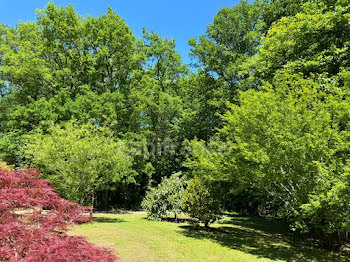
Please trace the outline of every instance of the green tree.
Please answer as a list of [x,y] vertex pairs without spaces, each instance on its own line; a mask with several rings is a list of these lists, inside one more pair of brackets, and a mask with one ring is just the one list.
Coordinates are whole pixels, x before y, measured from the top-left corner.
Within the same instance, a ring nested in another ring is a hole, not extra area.
[[261,47],[256,58],[256,74],[259,79],[271,80],[278,70],[284,70],[294,72],[300,72],[307,76],[311,74],[317,74],[335,80],[337,75],[341,72],[342,68],[348,68],[349,54],[348,50],[349,44],[347,37],[347,33],[350,29],[350,21],[348,16],[349,10],[349,5],[344,1],[300,1],[304,3],[300,11],[294,15],[282,17],[273,24],[261,44]]
[[181,200],[181,204],[182,210],[193,218],[200,222],[204,223],[205,227],[209,227],[209,224],[214,222],[221,217],[220,202],[218,196],[215,196],[215,191],[210,183],[206,182],[202,179],[196,177],[191,179],[187,187]]
[[[259,29],[261,23],[259,11],[260,7],[258,3],[249,4],[247,0],[244,0],[231,8],[222,8],[215,17],[213,23],[207,26],[207,30],[205,35],[200,36],[198,40],[194,39],[189,40],[189,44],[192,46],[191,55],[196,58],[203,67],[206,72],[216,78],[222,79],[226,85],[222,87],[228,89],[230,95],[235,95],[242,84],[242,80],[248,77],[249,73],[246,69],[246,64],[251,56],[257,53],[261,35]],[[229,95],[226,100],[232,99]]]
[[[13,153],[12,148],[18,148],[22,135],[39,127],[70,120],[76,118],[81,121],[90,122],[96,122],[100,125],[109,124],[115,126],[118,121],[118,133],[136,131],[131,128],[139,127],[139,123],[132,105],[132,101],[127,101],[127,96],[130,91],[128,83],[132,71],[140,65],[136,62],[135,49],[136,39],[121,17],[109,8],[107,12],[99,17],[83,17],[77,13],[71,5],[65,7],[57,6],[50,2],[44,10],[38,10],[36,22],[19,23],[14,27],[0,26],[0,86],[1,90],[0,105],[0,121],[2,136],[1,143],[7,158],[13,163],[20,161]],[[109,106],[102,109],[104,102]],[[11,139],[7,139],[8,133],[12,135]],[[12,140],[13,135],[18,136]]]
[[[230,110],[224,115],[225,125],[218,133],[216,138],[211,141],[208,148],[204,141],[191,141],[191,155],[187,161],[187,165],[195,175],[213,180],[227,180],[236,182],[236,188],[255,188],[255,192],[261,192],[266,197],[264,203],[268,213],[277,215],[286,219],[293,223],[299,218],[303,217],[303,213],[312,201],[311,195],[320,196],[335,186],[338,182],[346,188],[347,184],[343,182],[349,146],[349,97],[347,92],[341,91],[326,94],[314,79],[303,79],[303,75],[288,75],[284,74],[279,76],[273,86],[267,85],[260,91],[250,90],[241,94],[239,105],[230,105]],[[346,223],[340,224],[332,233],[321,230],[325,235],[337,232],[343,234],[346,230]],[[308,232],[321,228],[316,221],[310,221],[306,225]],[[339,207],[346,202],[346,194],[339,194]],[[339,220],[335,216],[332,220],[328,215],[329,222]],[[339,214],[341,220],[346,212]]]
[[350,210],[349,206],[350,200],[350,195],[349,162],[342,171],[342,173],[336,176],[330,171],[321,167],[320,168],[321,175],[317,177],[317,183],[314,189],[310,195],[310,200],[301,206],[300,213],[293,227],[294,230],[299,230],[304,233],[308,233],[313,235],[319,240],[319,244],[326,249],[337,250],[347,241],[346,235],[350,232]]
[[184,101],[184,112],[181,121],[181,126],[186,139],[198,138],[207,140],[215,134],[217,128],[222,127],[222,118],[216,114],[223,114],[227,109],[226,102],[237,102],[237,98],[238,90],[250,88],[248,81],[253,71],[249,70],[251,65],[250,59],[257,53],[261,37],[260,29],[260,4],[256,3],[250,4],[245,0],[230,8],[222,8],[215,17],[213,22],[207,26],[206,33],[198,37],[188,40],[191,47],[190,55],[194,58],[194,65],[199,68],[198,72],[183,80],[182,97]]
[[288,17],[293,16],[302,11],[303,9],[303,5],[304,3],[310,1],[308,0],[262,0],[264,1],[260,1],[262,10],[262,18],[263,24],[261,29],[264,34],[268,31],[273,24],[274,23],[284,17]]
[[155,169],[153,178],[156,183],[160,182],[162,177],[168,176],[169,173],[180,171],[182,161],[184,156],[180,154],[182,138],[180,132],[179,123],[182,117],[183,105],[181,94],[181,79],[186,76],[188,71],[187,67],[182,64],[181,57],[175,49],[175,41],[167,38],[163,39],[155,32],[147,32],[144,28],[143,39],[138,42],[139,57],[141,62],[142,68],[133,72],[133,77],[131,81],[132,94],[129,99],[134,101],[140,117],[140,131],[147,139],[149,144],[150,160]]
[[71,119],[80,124],[91,124],[98,127],[107,126],[113,133],[115,139],[122,139],[132,146],[140,147],[149,144],[148,152],[138,156],[133,163],[133,169],[138,173],[137,182],[139,189],[118,188],[124,195],[139,192],[141,198],[148,183],[150,173],[155,184],[159,183],[162,177],[182,169],[184,154],[180,152],[183,138],[179,125],[182,115],[183,102],[180,93],[180,81],[188,72],[187,67],[182,64],[181,57],[175,50],[175,41],[161,38],[157,33],[144,31],[143,39],[137,40],[123,20],[110,9],[104,14],[98,17],[84,17],[78,14],[71,5],[65,7],[57,6],[50,2],[44,10],[38,11],[36,23],[20,23],[15,27],[0,26],[0,83],[1,87],[0,110],[0,120],[1,130],[0,139],[1,157],[5,160],[18,165],[22,160],[17,153],[25,135],[40,128],[45,134],[51,125],[62,125]]
[[151,188],[151,189],[146,195],[144,199],[141,204],[143,209],[147,210],[147,218],[153,220],[158,220],[163,218],[170,213],[174,214],[175,222],[177,222],[179,216],[182,212],[180,204],[181,199],[184,193],[187,182],[185,177],[181,177],[179,173],[174,174],[168,178],[163,178],[161,183],[155,188]]
[[2,27],[2,41],[0,41],[0,54],[2,54],[2,65],[0,69],[0,74],[7,83],[16,90],[20,99],[30,102],[44,96],[51,96],[57,93],[61,88],[66,88],[74,92],[78,91],[80,86],[87,85],[99,92],[121,88],[126,82],[134,62],[133,57],[135,39],[130,30],[123,20],[110,9],[104,14],[99,17],[83,17],[78,14],[71,5],[64,7],[56,6],[51,1],[44,9],[37,12],[37,22],[31,23],[19,23],[16,28]]
[[82,204],[93,204],[96,190],[112,189],[116,184],[126,181],[128,183],[134,183],[136,172],[132,170],[133,154],[122,140],[117,141],[112,137],[111,132],[104,128],[97,128],[91,125],[86,125],[78,126],[71,122],[62,128],[58,126],[50,127],[49,134],[45,134],[38,132],[29,136],[25,145],[22,149],[24,155],[31,165],[37,167],[46,177],[52,181],[54,185],[64,197]]

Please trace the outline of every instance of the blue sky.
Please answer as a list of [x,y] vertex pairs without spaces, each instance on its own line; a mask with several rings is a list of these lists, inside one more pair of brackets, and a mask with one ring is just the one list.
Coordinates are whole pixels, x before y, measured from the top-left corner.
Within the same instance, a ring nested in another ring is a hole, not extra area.
[[[154,30],[163,37],[169,37],[176,40],[177,45],[177,49],[183,57],[185,63],[189,63],[188,53],[189,49],[187,42],[189,38],[196,37],[205,32],[207,24],[212,22],[215,15],[222,7],[231,7],[240,1],[238,0],[178,0],[176,1],[170,0],[74,0],[55,0],[55,4],[64,6],[71,3],[81,15],[88,15],[97,16],[106,12],[108,6],[110,6],[123,18],[133,31],[136,36],[139,38],[144,26],[147,30]],[[33,21],[35,18],[35,10],[44,8],[50,0],[0,0],[0,8],[1,12],[0,23],[10,25],[14,25],[18,22]]]

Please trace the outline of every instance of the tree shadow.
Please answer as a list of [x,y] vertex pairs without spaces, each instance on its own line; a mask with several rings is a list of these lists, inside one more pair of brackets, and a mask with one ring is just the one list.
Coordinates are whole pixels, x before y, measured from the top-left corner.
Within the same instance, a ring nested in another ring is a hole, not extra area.
[[[188,223],[192,224],[195,223],[195,219],[190,218],[186,217],[178,217],[176,220],[174,216],[165,216],[167,217],[163,217],[158,220],[153,220],[156,221],[163,222],[174,223],[179,224]],[[141,218],[149,221],[153,219],[151,219],[146,216],[146,217]]]
[[132,211],[128,210],[118,209],[114,209],[106,211],[104,210],[98,210],[94,213],[99,214],[132,214]]
[[93,222],[96,223],[118,223],[125,222],[125,220],[120,218],[104,217],[100,216],[98,217],[93,217]]
[[350,254],[347,252],[342,254],[330,252],[314,248],[308,243],[295,236],[295,234],[288,232],[288,226],[272,220],[267,220],[263,218],[257,218],[232,216],[229,221],[223,221],[217,226],[208,229],[202,228],[196,229],[191,226],[184,225],[180,226],[182,235],[199,239],[209,239],[226,247],[255,255],[259,257],[275,260],[282,260],[290,262],[295,261],[313,261],[328,262],[333,261],[335,262],[350,261]]
[[165,217],[164,219],[163,217],[161,221],[175,223],[184,223],[188,222],[189,223],[193,223],[194,221],[193,219],[189,218],[177,218],[177,220],[173,217]]
[[219,220],[217,224],[228,224],[234,226],[239,226],[260,231],[264,231],[265,233],[274,234],[283,234],[293,238],[298,236],[292,233],[288,224],[281,221],[275,218],[253,217],[243,217],[236,214],[224,214],[230,219]]

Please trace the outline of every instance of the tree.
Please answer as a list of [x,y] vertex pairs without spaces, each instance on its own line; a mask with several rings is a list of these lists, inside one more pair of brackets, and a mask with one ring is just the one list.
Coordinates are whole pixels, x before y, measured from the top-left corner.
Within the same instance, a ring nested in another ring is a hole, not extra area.
[[184,103],[183,117],[180,122],[185,134],[184,139],[191,139],[195,138],[207,140],[214,136],[217,128],[221,128],[223,123],[222,118],[217,114],[223,114],[227,109],[226,105],[227,101],[236,103],[239,90],[251,88],[253,85],[247,82],[252,74],[251,65],[251,59],[258,52],[260,40],[262,36],[259,29],[261,24],[260,13],[261,8],[258,2],[251,4],[244,0],[238,4],[230,8],[222,8],[215,17],[213,22],[207,26],[206,33],[198,37],[188,40],[191,47],[190,55],[194,58],[194,65],[198,68],[198,72],[192,74],[187,78],[182,80],[182,96]]
[[144,29],[142,38],[137,42],[139,60],[142,67],[133,71],[133,77],[131,80],[131,92],[129,99],[135,102],[133,106],[137,111],[139,119],[140,129],[137,131],[142,134],[147,140],[149,144],[149,162],[151,162],[155,170],[152,178],[155,184],[160,183],[162,178],[166,176],[170,173],[181,171],[181,163],[184,157],[180,152],[182,139],[179,126],[182,117],[183,103],[181,96],[181,79],[187,75],[188,71],[187,67],[182,64],[182,58],[175,49],[175,41],[168,38],[164,39],[154,32],[149,32]]
[[153,220],[158,220],[163,218],[170,213],[174,213],[175,222],[177,222],[178,218],[182,211],[180,205],[180,201],[184,193],[187,182],[185,178],[180,176],[180,174],[174,174],[168,178],[163,178],[161,183],[156,188],[152,188],[147,193],[141,205],[143,209],[147,210],[147,218]]
[[19,149],[23,144],[27,134],[40,129],[45,134],[52,125],[62,125],[72,120],[79,124],[89,124],[99,126],[108,126],[116,140],[124,140],[129,146],[142,147],[148,143],[148,151],[138,155],[131,167],[138,175],[134,184],[127,183],[118,184],[118,192],[123,192],[119,199],[131,199],[125,196],[138,192],[138,196],[134,198],[138,205],[151,178],[155,185],[165,176],[182,169],[184,154],[181,150],[183,137],[180,131],[179,124],[182,114],[182,99],[180,95],[180,81],[188,72],[187,67],[182,64],[181,57],[175,50],[175,40],[161,38],[157,33],[144,31],[143,39],[136,39],[123,20],[111,9],[99,17],[84,17],[78,14],[71,5],[65,7],[57,6],[50,2],[45,9],[38,11],[36,23],[20,23],[15,27],[0,26],[0,83],[1,87],[0,110],[0,158],[16,165],[22,165],[23,156],[18,155]]
[[263,9],[262,14],[262,22],[263,20],[262,30],[264,34],[264,36],[269,29],[270,29],[273,24],[279,20],[284,17],[288,17],[293,16],[302,11],[303,9],[303,4],[309,1],[310,0],[262,0],[264,1],[259,1],[262,3],[261,8]]
[[[217,138],[212,140],[207,148],[205,142],[195,141],[191,142],[191,154],[187,163],[195,175],[213,180],[230,180],[235,182],[237,188],[255,188],[254,192],[261,192],[266,197],[263,203],[270,214],[277,212],[278,216],[287,220],[292,224],[299,219],[303,221],[304,229],[309,232],[317,232],[323,236],[320,240],[325,241],[334,234],[343,237],[347,229],[348,218],[343,217],[346,211],[331,219],[331,214],[321,214],[321,210],[332,203],[325,200],[330,198],[327,192],[331,191],[336,197],[334,204],[339,209],[343,207],[347,200],[346,194],[348,187],[346,180],[347,159],[349,144],[349,99],[348,92],[339,90],[332,93],[325,93],[316,81],[312,79],[304,79],[302,75],[292,75],[284,74],[279,76],[273,86],[267,85],[260,91],[251,90],[241,93],[240,105],[230,105],[230,110],[224,115],[225,125],[217,134]],[[326,230],[328,223],[334,225]],[[324,223],[324,227],[320,226],[317,221]]]
[[82,86],[87,85],[99,92],[121,88],[126,82],[133,64],[134,45],[135,39],[130,30],[123,20],[110,9],[104,14],[97,18],[93,17],[84,18],[75,12],[74,8],[70,5],[66,7],[55,6],[51,1],[44,10],[37,11],[37,23],[19,23],[16,28],[2,28],[2,41],[0,41],[0,54],[3,54],[0,74],[10,87],[15,87],[20,100],[30,102],[44,96],[52,96],[62,89],[68,88],[74,94]]
[[[285,70],[291,72],[299,72],[307,76],[314,74],[330,78],[330,81],[341,80],[336,78],[342,69],[348,67],[349,56],[347,35],[350,29],[350,23],[348,18],[349,6],[345,1],[300,1],[304,3],[300,11],[294,15],[282,17],[272,25],[262,43],[255,63],[257,78],[267,80],[271,80],[278,70]],[[299,10],[293,7],[290,9]]]
[[[75,117],[82,118],[87,122],[108,122],[114,125],[118,122],[119,133],[125,132],[136,131],[131,128],[139,127],[139,122],[131,121],[130,115],[136,115],[132,107],[132,101],[125,102],[129,91],[128,83],[132,69],[140,67],[135,55],[136,39],[121,17],[117,15],[110,9],[104,14],[99,17],[83,17],[77,13],[71,5],[65,7],[57,6],[51,1],[44,10],[37,11],[37,22],[19,23],[16,27],[0,26],[0,122],[1,128],[0,145],[4,160],[20,165],[21,160],[15,155],[22,141],[22,135],[35,129],[42,125],[56,124],[62,121],[68,121]],[[100,103],[108,102],[108,107],[103,110]],[[95,104],[97,108],[91,109]],[[114,110],[118,111],[117,117]],[[84,115],[78,115],[83,111]]]
[[28,137],[28,139],[23,149],[23,153],[30,164],[36,166],[52,181],[55,186],[64,197],[82,204],[93,204],[96,190],[109,189],[123,181],[127,183],[135,183],[134,176],[137,174],[132,170],[133,156],[131,150],[127,148],[122,140],[117,141],[112,137],[110,132],[105,128],[97,128],[91,125],[87,125],[78,126],[71,122],[62,128],[58,126],[51,127],[49,135],[38,132]]
[[197,59],[207,73],[214,77],[223,80],[225,84],[222,88],[228,89],[229,93],[227,100],[232,99],[236,94],[241,85],[243,80],[249,76],[249,72],[247,72],[245,66],[249,59],[251,57],[257,53],[261,35],[259,31],[260,19],[260,7],[258,3],[249,4],[247,0],[244,0],[231,8],[222,8],[215,17],[213,23],[207,26],[206,34],[199,37],[199,40],[195,39],[191,39],[188,43],[192,46],[191,55]]
[[82,237],[68,236],[67,233],[68,226],[73,224],[87,222],[91,220],[90,216],[86,215],[90,208],[86,207],[82,207],[75,203],[66,200],[59,197],[55,190],[49,185],[49,181],[37,179],[41,175],[32,169],[23,169],[19,171],[10,171],[0,167],[0,261],[65,261],[69,260],[82,261],[115,261],[116,257],[109,251],[101,248],[94,247]]
[[191,218],[197,219],[198,222],[204,223],[205,227],[208,228],[210,223],[214,223],[218,219],[221,217],[220,201],[218,197],[214,195],[214,191],[210,184],[202,179],[196,177],[191,179],[189,183],[181,200],[181,205],[182,209],[185,213],[189,214]]

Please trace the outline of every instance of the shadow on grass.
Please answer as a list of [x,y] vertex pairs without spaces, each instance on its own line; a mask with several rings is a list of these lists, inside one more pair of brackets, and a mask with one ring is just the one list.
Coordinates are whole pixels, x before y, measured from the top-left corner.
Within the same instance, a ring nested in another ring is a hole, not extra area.
[[138,210],[133,211],[129,210],[117,209],[113,209],[111,210],[107,210],[109,211],[103,210],[96,210],[95,214],[131,214],[136,211]]
[[262,231],[266,233],[273,234],[284,234],[282,235],[293,237],[291,238],[296,237],[296,234],[293,234],[290,230],[290,228],[288,224],[281,221],[273,218],[253,217],[242,217],[235,214],[225,214],[226,217],[229,217],[229,220],[225,219],[221,220],[218,221],[218,224],[228,224],[234,226],[239,226],[255,230]]
[[296,261],[315,261],[326,262],[333,261],[335,262],[350,261],[349,253],[344,254],[328,252],[324,250],[320,250],[311,247],[308,243],[304,242],[293,234],[288,231],[288,226],[272,220],[268,220],[261,218],[252,218],[232,216],[230,220],[222,221],[220,226],[207,229],[204,228],[196,229],[191,226],[181,225],[182,230],[181,233],[188,237],[200,239],[209,239],[226,247],[273,260]]
[[194,221],[193,219],[189,218],[178,218],[177,220],[173,217],[166,217],[161,220],[165,222],[178,223],[186,223],[186,222],[190,223]]
[[[159,220],[161,222],[166,222],[173,223],[177,224],[190,223],[190,224],[195,222],[195,220],[190,218],[179,218],[175,219],[174,217],[164,217]],[[146,217],[143,217],[142,219],[150,221],[152,221],[152,220]]]
[[99,216],[101,217],[93,217],[93,222],[96,223],[118,223],[125,222],[125,220],[123,219],[117,218],[105,217]]

